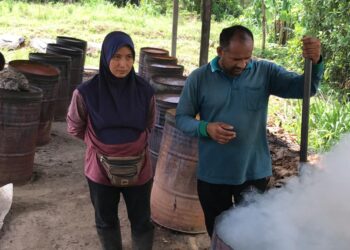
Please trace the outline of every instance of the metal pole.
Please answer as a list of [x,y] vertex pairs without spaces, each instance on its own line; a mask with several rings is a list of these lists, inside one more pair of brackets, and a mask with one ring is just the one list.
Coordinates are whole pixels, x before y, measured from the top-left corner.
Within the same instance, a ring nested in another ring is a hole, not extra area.
[[302,108],[302,116],[301,133],[300,154],[300,162],[307,162],[308,140],[309,115],[310,98],[311,86],[312,65],[312,61],[309,59],[305,59],[304,66],[304,90]]
[[172,36],[172,43],[171,56],[176,57],[177,34],[178,22],[179,6],[179,2],[178,0],[174,0],[173,3],[173,19]]
[[210,32],[211,12],[211,0],[202,0],[202,21],[201,40],[200,53],[199,66],[201,66],[207,63],[208,61],[209,40],[210,36]]

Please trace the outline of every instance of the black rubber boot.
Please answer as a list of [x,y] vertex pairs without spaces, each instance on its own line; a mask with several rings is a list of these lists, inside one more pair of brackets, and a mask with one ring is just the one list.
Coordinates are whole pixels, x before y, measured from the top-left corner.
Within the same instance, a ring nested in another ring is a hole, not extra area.
[[132,250],[152,250],[153,244],[154,233],[154,229],[153,226],[150,230],[145,232],[145,233],[138,235],[137,235],[134,233],[132,233]]
[[119,228],[111,229],[105,229],[97,228],[97,231],[99,239],[101,243],[102,247],[103,250],[122,250],[122,246],[121,233]]

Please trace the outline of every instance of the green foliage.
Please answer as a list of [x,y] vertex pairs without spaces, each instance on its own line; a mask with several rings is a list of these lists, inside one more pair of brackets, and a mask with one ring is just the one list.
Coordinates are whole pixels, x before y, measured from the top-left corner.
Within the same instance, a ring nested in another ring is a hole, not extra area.
[[[321,89],[317,96],[311,99],[310,106],[309,133],[309,145],[311,150],[321,152],[329,150],[341,137],[345,133],[350,132],[350,106],[349,97],[342,95],[337,91],[325,85]],[[288,131],[295,134],[300,135],[301,127],[302,100],[286,100],[283,105],[275,105],[270,111],[270,115],[275,115],[275,124],[284,127]]]
[[[239,4],[237,0],[223,0],[219,1],[212,1],[212,11],[213,19],[217,21],[227,20],[228,19],[235,18],[242,14],[242,9]],[[151,5],[155,10],[161,14],[172,13],[173,5],[173,0],[142,0],[140,5]],[[200,15],[202,6],[201,4],[201,0],[183,0],[179,2],[180,8],[189,12],[194,12]]]
[[154,16],[167,14],[168,13],[172,13],[173,9],[172,5],[172,1],[156,0],[141,0],[141,8],[147,11],[147,13],[154,15]]
[[128,4],[133,5],[131,4],[138,5],[140,4],[140,1],[138,0],[110,0],[111,2],[115,4],[119,7],[124,7]]
[[242,13],[242,9],[238,2],[239,1],[231,0],[222,0],[220,1],[212,1],[212,14],[215,15],[215,20],[217,21],[221,21],[225,19],[235,18],[239,17]]
[[350,81],[350,33],[350,28],[349,24],[350,20],[350,2],[337,0],[332,1],[318,0],[304,0],[305,10],[308,14],[305,18],[308,30],[318,35],[318,37],[322,40],[323,48],[323,53],[326,64],[325,78],[330,82],[335,84],[342,85],[346,82]]
[[182,0],[183,7],[188,11],[191,12],[197,12],[198,14],[200,13],[201,5],[201,0]]

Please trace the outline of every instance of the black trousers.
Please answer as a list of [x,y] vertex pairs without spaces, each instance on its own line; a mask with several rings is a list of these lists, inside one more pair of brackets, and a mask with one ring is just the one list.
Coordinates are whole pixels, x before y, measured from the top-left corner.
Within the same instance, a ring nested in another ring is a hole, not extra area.
[[[153,232],[154,227],[150,218],[150,197],[153,180],[151,180],[144,185],[128,187],[118,187],[102,185],[87,179],[90,191],[90,197],[95,210],[95,220],[97,231],[100,236],[108,235],[108,232],[114,232],[115,237],[119,236],[115,234],[120,234],[120,227],[118,215],[118,206],[120,199],[120,194],[122,194],[124,198],[131,227],[131,232],[133,237],[139,237],[152,231]],[[119,239],[119,245],[121,245],[121,239]],[[117,249],[112,247],[109,249]]]
[[268,182],[268,178],[258,179],[259,180],[248,181],[240,185],[213,184],[199,180],[197,180],[197,189],[200,202],[204,213],[205,219],[206,228],[209,235],[211,238],[213,233],[215,222],[216,217],[226,210],[232,207],[233,204],[237,205],[243,201],[243,193],[249,191],[250,187],[255,187],[258,191],[263,192],[266,190]]

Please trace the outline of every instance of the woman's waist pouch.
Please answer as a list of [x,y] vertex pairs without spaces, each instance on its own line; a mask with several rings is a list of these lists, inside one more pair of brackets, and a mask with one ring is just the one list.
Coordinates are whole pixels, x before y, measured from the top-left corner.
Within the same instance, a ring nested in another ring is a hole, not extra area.
[[97,155],[99,160],[106,171],[112,185],[117,186],[133,186],[138,179],[138,177],[145,160],[145,150],[143,150],[142,153],[136,156],[124,156],[120,157],[110,156],[106,156],[98,153]]

